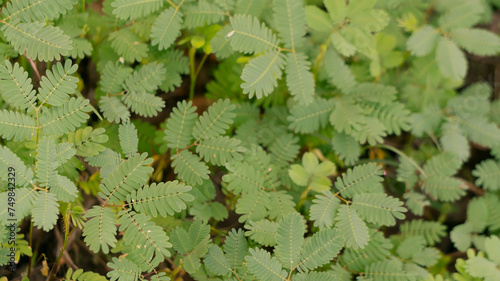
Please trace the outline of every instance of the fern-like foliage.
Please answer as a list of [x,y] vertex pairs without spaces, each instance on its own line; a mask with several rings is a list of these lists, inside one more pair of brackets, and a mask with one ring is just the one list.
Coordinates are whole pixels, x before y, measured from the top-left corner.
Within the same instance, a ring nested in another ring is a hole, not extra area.
[[92,251],[97,253],[101,248],[104,253],[108,253],[110,248],[115,247],[117,240],[115,236],[117,231],[115,224],[116,220],[116,216],[110,208],[106,208],[99,206],[94,206],[93,208],[87,211],[86,217],[88,220],[85,225],[83,232],[84,240],[89,247]]
[[500,189],[500,166],[498,162],[491,160],[486,160],[476,166],[475,170],[472,172],[475,177],[477,177],[476,184],[483,186],[486,189],[493,191]]
[[334,104],[332,100],[327,100],[320,98],[316,98],[313,102],[306,106],[296,106],[291,109],[291,115],[287,118],[290,123],[289,127],[296,132],[305,134],[317,131],[321,128],[325,127],[328,123],[328,119],[332,110],[333,110]]
[[323,194],[317,195],[312,204],[310,210],[310,219],[314,221],[314,225],[320,228],[330,228],[334,224],[334,220],[336,216],[338,208],[340,205],[340,200],[336,197],[329,191],[324,191]]
[[259,53],[272,50],[278,48],[279,41],[270,29],[265,26],[264,24],[260,23],[258,19],[251,16],[237,15],[230,19],[231,25],[234,29],[226,36],[230,38],[231,45],[235,50],[246,53]]
[[137,212],[151,214],[151,216],[155,217],[159,214],[163,217],[171,216],[187,208],[186,202],[187,203],[194,200],[194,198],[189,192],[192,188],[176,181],[171,182],[147,185],[127,195],[127,203],[134,208]]
[[139,140],[137,134],[137,129],[136,129],[134,124],[132,123],[128,123],[120,125],[119,130],[119,135],[120,145],[122,149],[122,150],[127,158],[132,156],[136,154],[138,151],[138,144]]
[[72,75],[77,71],[78,67],[77,65],[72,65],[71,60],[66,60],[64,67],[60,62],[53,66],[52,71],[47,72],[40,82],[40,85],[38,98],[41,104],[47,103],[55,106],[59,106],[68,101],[70,95],[76,91],[78,79]]
[[18,19],[12,22],[4,22],[1,28],[6,38],[13,46],[15,50],[22,54],[26,53],[27,57],[33,59],[37,59],[45,61],[59,60],[62,56],[66,56],[72,48],[72,42],[68,35],[63,34],[62,30],[57,27],[51,26],[45,26],[45,24],[40,22],[22,23],[18,23]]
[[178,9],[171,7],[171,8],[164,10],[159,16],[155,22],[151,30],[152,45],[154,46],[158,45],[159,50],[168,49],[175,40],[179,35],[181,31],[182,19],[182,13]]
[[196,185],[202,183],[203,179],[208,179],[209,170],[206,164],[196,155],[187,150],[184,150],[172,156],[173,161],[172,166],[175,167],[175,171],[179,176],[183,180],[189,184]]
[[328,263],[338,255],[343,246],[344,236],[335,229],[330,229],[326,228],[316,233],[304,243],[304,246],[300,254],[300,261],[296,267],[305,272],[309,271]]
[[21,113],[7,110],[0,110],[0,134],[4,139],[9,140],[18,141],[22,141],[30,139],[35,135],[37,126],[35,119],[31,118],[31,117]]
[[178,150],[187,147],[192,139],[192,131],[195,125],[196,119],[198,116],[195,112],[197,108],[192,106],[192,102],[190,101],[187,103],[184,101],[178,103],[174,109],[166,123],[165,138],[167,142],[168,147]]
[[249,249],[250,255],[246,257],[247,267],[249,268],[250,272],[254,274],[258,279],[262,280],[277,281],[285,279],[287,276],[287,272],[281,268],[284,266],[275,258],[270,256],[270,255],[266,250],[256,248],[256,249]]
[[108,141],[108,137],[105,133],[105,128],[100,128],[94,129],[89,126],[83,129],[79,129],[74,132],[70,132],[67,139],[68,143],[72,144],[76,150],[76,155],[84,157],[89,157],[94,156],[98,154],[106,148],[102,144]]
[[336,219],[336,227],[340,232],[345,234],[346,240],[346,247],[350,247],[354,249],[363,248],[367,245],[370,238],[369,232],[365,222],[363,221],[354,208],[346,205],[342,205],[339,209]]
[[259,99],[270,94],[277,85],[277,79],[281,79],[283,69],[285,62],[283,55],[278,51],[271,50],[262,55],[251,60],[248,65],[246,65],[240,78],[245,82],[241,85],[244,93],[249,95],[249,99],[255,96]]
[[123,19],[135,19],[143,17],[148,15],[160,9],[163,5],[163,1],[156,0],[154,1],[149,0],[149,1],[118,0],[113,2],[112,2],[111,6],[114,8],[113,12],[118,18]]
[[68,102],[59,107],[54,107],[49,109],[40,116],[40,121],[43,132],[47,134],[60,135],[73,131],[89,118],[88,112],[92,110],[88,100],[80,98],[75,99],[74,97],[68,100]]
[[348,170],[347,173],[343,174],[342,178],[338,178],[335,184],[335,186],[339,191],[340,194],[345,197],[352,197],[356,194],[360,194],[368,192],[381,193],[383,190],[380,182],[384,179],[380,178],[383,173],[378,165],[374,164],[364,164]]
[[[0,146],[0,168],[7,172],[9,167],[13,167],[16,171],[15,176],[16,185],[19,187],[25,187],[30,184],[34,176],[33,170],[28,166],[14,153],[7,147],[3,146]],[[4,174],[0,176],[4,181],[8,181],[8,175],[4,173]]]
[[148,48],[147,45],[141,42],[141,38],[130,30],[130,28],[125,28],[114,32],[109,35],[109,40],[111,41],[111,45],[118,55],[123,57],[125,61],[130,62],[139,61],[147,56],[147,52]]
[[37,193],[38,194],[34,202],[32,212],[33,224],[38,227],[46,231],[51,230],[56,224],[59,212],[58,207],[57,198],[55,194],[46,191],[42,191]]
[[206,140],[201,142],[196,146],[196,150],[205,161],[212,163],[216,165],[223,165],[230,161],[241,161],[244,157],[240,154],[245,151],[245,148],[239,145],[241,141],[236,139],[225,136],[226,137],[217,137]]
[[118,214],[119,218],[118,223],[121,224],[119,231],[124,231],[124,239],[128,245],[132,246],[138,249],[135,253],[139,253],[144,256],[144,258],[150,262],[152,267],[155,267],[164,260],[165,257],[169,257],[171,255],[168,249],[172,247],[168,237],[161,227],[153,223],[147,215],[141,214],[137,214],[132,211],[123,210]]
[[250,237],[253,240],[264,246],[272,246],[276,245],[276,238],[278,223],[272,221],[266,220],[261,220],[257,221],[250,221],[248,225],[247,224],[248,229],[245,233],[245,235]]
[[286,74],[287,85],[293,95],[295,100],[301,104],[309,104],[313,101],[315,84],[312,73],[309,70],[309,63],[306,56],[301,53],[293,54],[295,53],[289,53],[287,56],[286,66],[285,70]]
[[304,240],[303,236],[305,232],[305,222],[301,215],[297,213],[291,213],[282,218],[279,223],[277,228],[276,237],[277,246],[275,248],[275,254],[279,261],[280,260],[282,264],[288,264],[292,265],[298,263],[298,259]]
[[73,0],[45,0],[41,1],[31,0],[25,0],[21,1],[17,1],[7,2],[5,7],[2,12],[4,19],[12,21],[16,19],[19,19],[25,22],[39,21],[42,22],[46,20],[50,21],[58,18],[61,14],[65,14],[67,11],[72,10],[77,1]]
[[107,202],[114,204],[119,204],[121,201],[126,199],[127,194],[141,187],[146,182],[149,177],[148,173],[152,173],[152,168],[148,166],[152,162],[152,158],[147,158],[147,154],[137,154],[122,162],[118,167],[114,169],[112,173],[102,181],[100,194],[98,195]]
[[34,109],[36,106],[36,91],[34,90],[27,72],[16,62],[13,66],[10,61],[5,61],[4,65],[0,65],[0,86],[1,88],[0,92],[4,100],[12,106],[23,110],[30,107]]
[[205,0],[198,1],[198,5],[191,5],[186,8],[184,13],[185,17],[184,25],[188,28],[200,27],[217,23],[223,20],[227,14],[215,3],[211,3]]
[[303,1],[283,0],[279,0],[277,1],[273,1],[273,8],[275,24],[281,38],[286,48],[289,48],[293,50],[302,46],[304,42],[304,37],[306,33],[306,19],[305,10],[303,5]]
[[232,124],[232,119],[236,116],[233,112],[236,106],[230,103],[230,101],[226,99],[227,100],[221,100],[211,105],[208,110],[204,112],[202,116],[200,116],[194,127],[193,132],[193,136],[196,140],[195,143],[202,139],[215,137],[224,133],[228,129],[230,124]]
[[366,193],[354,195],[352,206],[359,214],[362,217],[368,222],[381,225],[387,225],[391,226],[396,224],[395,218],[402,220],[406,217],[402,214],[407,211],[406,208],[402,207],[403,203],[396,198],[391,197],[381,193]]

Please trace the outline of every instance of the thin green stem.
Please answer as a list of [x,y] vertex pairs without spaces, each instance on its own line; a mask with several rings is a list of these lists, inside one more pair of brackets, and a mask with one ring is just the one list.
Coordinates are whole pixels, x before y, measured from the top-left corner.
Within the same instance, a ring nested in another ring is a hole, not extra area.
[[76,228],[74,228],[70,231],[68,231],[69,227],[69,217],[70,216],[66,215],[63,218],[64,224],[64,242],[56,261],[47,279],[47,281],[53,280],[55,278],[57,271],[58,268],[63,255],[66,249],[69,236]]
[[[32,240],[33,234],[33,220],[30,220],[30,226],[29,233],[30,231],[29,244],[30,248],[33,249],[33,238]],[[32,260],[33,256],[32,254],[29,258],[28,271],[28,277],[30,276],[31,272]]]
[[190,94],[189,99],[193,101],[196,83],[196,80],[205,62],[209,55],[205,53],[204,57],[202,59],[199,64],[197,68],[195,66],[195,60],[196,48],[192,46],[189,50],[190,71]]
[[86,1],[84,0],[82,2],[82,13],[86,12],[85,11],[86,5]]
[[400,150],[391,146],[382,144],[380,144],[375,146],[375,147],[379,147],[384,149],[389,150],[397,154],[402,157],[406,158],[424,177],[427,177],[427,175],[423,169],[410,157]]
[[196,47],[195,49],[195,47],[191,47],[189,50],[190,73],[190,87],[189,100],[193,100],[194,96],[195,87],[196,81],[195,60]]

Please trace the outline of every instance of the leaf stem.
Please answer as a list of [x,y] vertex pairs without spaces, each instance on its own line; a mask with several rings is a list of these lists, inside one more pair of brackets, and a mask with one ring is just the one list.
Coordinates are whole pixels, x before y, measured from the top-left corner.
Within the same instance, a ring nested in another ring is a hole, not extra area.
[[402,157],[406,158],[424,177],[427,177],[427,175],[423,169],[410,157],[408,156],[400,150],[391,146],[382,144],[378,144],[380,145],[376,145],[376,147],[385,148],[383,149],[389,150],[397,154]]
[[196,49],[193,45],[189,50],[190,71],[190,91],[189,100],[193,100],[194,96],[195,88],[196,84],[196,80],[209,54],[205,54],[199,64],[197,68],[196,69],[195,60]]
[[69,214],[65,214],[65,216],[63,216],[64,230],[64,240],[63,245],[60,251],[56,261],[46,281],[50,281],[54,279],[61,260],[64,253],[66,249],[69,236],[76,228],[77,227],[74,228],[70,231],[68,231],[69,227]]
[[192,46],[189,50],[189,54],[190,72],[190,85],[189,100],[193,101],[195,88],[196,80],[195,62],[195,58],[196,48]]

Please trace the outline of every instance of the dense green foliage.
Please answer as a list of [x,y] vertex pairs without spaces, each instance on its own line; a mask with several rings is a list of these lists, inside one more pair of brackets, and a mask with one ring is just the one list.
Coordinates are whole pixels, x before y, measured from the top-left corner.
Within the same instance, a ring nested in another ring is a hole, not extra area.
[[[500,54],[500,37],[481,27],[491,22],[500,2],[495,0],[142,0],[11,0],[2,4],[0,19],[0,223],[0,265],[9,265],[9,255],[13,252],[18,270],[7,276],[69,280],[291,280],[451,281],[500,280],[500,101],[489,81],[466,80],[471,58]],[[90,256],[83,266],[72,262],[80,259],[72,250]],[[49,248],[39,248],[42,235],[54,242]]]

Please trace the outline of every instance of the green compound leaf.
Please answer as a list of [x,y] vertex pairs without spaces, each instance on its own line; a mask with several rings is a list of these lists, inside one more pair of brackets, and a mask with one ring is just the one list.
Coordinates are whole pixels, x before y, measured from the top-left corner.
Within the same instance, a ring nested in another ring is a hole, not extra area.
[[278,49],[279,41],[273,32],[256,18],[249,15],[236,15],[229,20],[233,28],[233,30],[227,34],[232,47],[237,51],[249,54],[252,53],[260,53],[273,50]]
[[128,92],[141,93],[145,92],[149,93],[153,93],[162,83],[165,78],[166,70],[162,63],[153,62],[143,66],[137,71],[135,71],[130,75],[126,79],[123,84],[123,88]]
[[110,175],[103,179],[100,187],[102,191],[97,194],[110,204],[118,204],[122,201],[125,200],[127,195],[140,188],[144,185],[149,178],[149,174],[154,170],[150,167],[148,165],[152,163],[153,159],[147,157],[147,153],[137,154],[122,162],[112,171]]
[[244,94],[248,94],[251,99],[254,95],[258,100],[264,96],[268,96],[274,89],[277,85],[277,79],[281,79],[283,66],[285,65],[284,56],[278,51],[273,51],[271,50],[253,59],[244,67],[241,78],[244,82],[241,85]]
[[152,94],[146,93],[138,93],[132,92],[126,94],[122,100],[126,106],[130,108],[132,112],[133,112],[145,117],[152,117],[157,115],[165,106],[165,102],[159,97]]
[[39,141],[37,148],[36,158],[37,162],[36,169],[36,174],[38,182],[41,187],[49,187],[55,185],[57,181],[57,174],[56,169],[58,165],[56,161],[56,147],[53,139],[49,137],[45,136]]
[[215,165],[223,165],[226,163],[234,160],[239,161],[243,160],[243,157],[241,153],[247,150],[242,146],[240,146],[241,141],[237,139],[226,136],[222,137],[220,136],[218,137],[212,138],[201,141],[196,147],[196,152],[206,161],[211,163]]
[[400,260],[394,259],[389,260],[380,261],[367,266],[366,265],[365,272],[366,275],[358,280],[366,281],[370,280],[377,281],[393,280],[408,281],[414,280],[414,276],[410,273],[406,273],[403,269],[403,264]]
[[286,215],[282,218],[278,224],[276,235],[276,244],[274,252],[276,256],[281,263],[293,266],[298,263],[299,256],[302,245],[304,241],[304,236],[306,229],[305,220],[299,213],[295,212]]
[[234,270],[241,265],[245,257],[248,253],[248,248],[249,248],[247,240],[246,240],[244,231],[241,229],[235,230],[237,229],[232,229],[228,234],[225,241],[224,248],[224,252],[232,270]]
[[312,270],[328,263],[334,259],[337,256],[344,245],[344,236],[335,229],[326,228],[319,231],[306,240],[300,254],[300,261],[296,267],[305,272]]
[[52,193],[56,195],[58,200],[69,203],[74,201],[78,196],[78,189],[73,181],[72,181],[66,177],[65,176],[57,175],[57,182],[53,185],[51,186],[50,191]]
[[99,107],[103,113],[104,118],[111,122],[119,123],[120,122],[127,122],[130,118],[130,113],[127,107],[122,103],[118,97],[102,97],[99,102]]
[[77,88],[78,77],[71,76],[78,70],[78,65],[72,65],[71,60],[66,60],[64,66],[60,62],[53,66],[51,71],[47,71],[46,76],[41,78],[38,98],[43,106],[44,103],[56,106],[62,105],[68,101],[70,95],[74,94]]
[[69,132],[67,142],[73,144],[76,149],[76,155],[84,157],[88,157],[98,155],[100,152],[105,150],[103,143],[106,143],[108,141],[108,137],[105,133],[105,128],[100,128],[94,129],[89,126],[82,129],[77,130],[74,132]]
[[342,174],[342,177],[337,178],[335,185],[339,192],[343,197],[347,197],[352,198],[355,194],[372,193],[379,193],[383,192],[383,188],[381,184],[383,180],[381,176],[383,173],[380,166],[374,163],[369,163],[357,166],[352,169],[348,169],[346,173]]
[[439,34],[436,29],[429,25],[425,25],[412,34],[412,36],[408,39],[407,44],[407,48],[411,51],[412,55],[419,57],[425,56],[432,52],[436,47],[439,38]]
[[45,24],[41,22],[25,23],[4,22],[1,28],[6,38],[12,45],[14,49],[22,55],[26,53],[27,57],[34,60],[49,61],[57,60],[61,59],[61,56],[67,56],[72,48],[72,40],[67,35],[63,34],[62,30],[57,27],[51,26],[45,26]]
[[203,183],[203,179],[208,179],[209,170],[207,165],[203,162],[202,162],[200,157],[187,150],[182,150],[181,152],[176,154],[172,155],[171,160],[173,160],[172,167],[174,167],[174,172],[178,175],[180,179],[193,186],[198,185]]
[[276,246],[276,237],[278,225],[276,222],[267,220],[266,218],[262,220],[255,221],[251,221],[245,226],[248,230],[244,234],[249,237],[256,242],[264,246]]
[[405,222],[400,226],[400,230],[403,237],[408,237],[419,236],[423,237],[426,241],[428,245],[432,245],[440,241],[443,236],[445,236],[447,227],[438,222],[429,221],[425,221],[421,219],[413,219],[415,220]]
[[119,129],[118,136],[120,141],[120,145],[122,149],[123,152],[127,158],[132,156],[136,154],[138,151],[138,145],[139,141],[137,133],[137,129],[136,129],[134,124],[132,123],[130,123],[120,124]]
[[340,205],[340,200],[336,197],[329,191],[324,191],[322,195],[317,195],[312,204],[310,210],[310,219],[314,221],[314,226],[321,228],[319,229],[330,228],[333,226],[337,211]]
[[152,267],[156,267],[160,263],[167,257],[172,256],[168,249],[173,245],[169,242],[169,238],[164,231],[163,228],[150,221],[150,217],[143,214],[137,214],[132,211],[123,210],[118,215],[119,217],[118,224],[121,224],[119,231],[124,231],[123,238],[125,244],[136,248],[134,250],[144,256],[145,259],[150,262]]
[[305,12],[304,1],[290,0],[275,0],[273,3],[273,8],[275,25],[280,37],[284,43],[285,47],[294,50],[301,47],[304,43],[304,37],[306,33],[306,16]]
[[192,133],[197,142],[203,139],[212,138],[224,134],[229,127],[233,122],[233,118],[237,115],[232,112],[236,109],[236,105],[230,103],[229,98],[224,100],[220,100],[209,107],[198,119]]
[[369,232],[365,222],[362,220],[355,210],[355,209],[347,205],[342,205],[338,210],[336,221],[336,228],[345,236],[346,240],[346,246],[355,250],[359,248],[363,249],[367,245],[370,238]]
[[259,191],[246,194],[237,201],[235,213],[243,215],[239,218],[239,222],[251,221],[255,221],[260,220],[265,218],[267,214],[267,207],[270,203],[269,193],[263,189]]
[[160,9],[163,5],[164,1],[160,0],[116,0],[111,3],[111,5],[114,9],[113,8],[113,13],[117,18],[125,20],[130,20],[139,18],[147,16],[156,11]]
[[462,28],[451,31],[451,39],[461,47],[465,49],[466,51],[477,55],[484,56],[490,56],[495,55],[500,52],[500,38],[495,34],[491,32],[485,30],[479,29],[475,29]]
[[252,274],[253,274],[260,280],[279,281],[286,280],[287,275],[286,271],[282,269],[282,264],[274,257],[271,258],[271,255],[266,251],[262,249],[254,248],[256,249],[250,249],[250,255],[245,258],[247,262],[246,264]]
[[172,216],[176,213],[178,213],[187,208],[186,203],[194,200],[194,197],[189,192],[193,188],[177,181],[170,181],[172,182],[160,183],[152,183],[151,185],[147,185],[127,195],[127,200],[132,207],[138,212],[149,214],[154,217],[160,215],[163,217]]
[[403,213],[408,210],[401,205],[404,203],[397,199],[382,193],[366,193],[362,194],[354,194],[352,206],[359,214],[362,217],[368,222],[380,225],[392,226],[396,224],[396,219],[402,220],[406,217]]
[[192,106],[192,102],[181,101],[177,103],[177,106],[173,108],[172,112],[166,122],[165,136],[164,138],[167,142],[167,146],[177,151],[188,146],[191,142],[192,138],[192,131],[195,125],[198,116],[196,112],[196,107]]
[[[32,182],[34,175],[33,170],[29,167],[14,153],[7,147],[0,145],[0,169],[4,171],[9,171],[9,167],[15,168],[15,180],[17,188],[26,186]],[[0,177],[7,183],[9,177],[8,173],[4,173],[0,175]]]
[[56,224],[59,212],[59,205],[55,194],[45,191],[38,192],[38,195],[33,205],[32,213],[33,225],[46,231],[49,231],[54,228],[55,224]]
[[436,60],[438,65],[441,72],[444,76],[454,80],[460,80],[464,79],[468,68],[468,64],[466,58],[464,54],[458,47],[454,42],[447,38],[441,37],[439,40],[437,49],[436,54]]
[[107,266],[113,270],[107,273],[107,275],[111,281],[122,280],[138,280],[141,275],[142,270],[140,268],[137,264],[123,257],[119,258],[113,257],[111,262],[107,262]]
[[436,175],[432,175],[425,179],[421,188],[427,193],[434,199],[446,202],[452,202],[457,200],[464,196],[466,192],[465,184],[463,181],[456,178],[449,177]]
[[182,13],[177,9],[171,7],[163,11],[158,17],[152,27],[151,32],[152,45],[154,46],[158,45],[159,50],[165,50],[169,48],[180,34],[183,21],[182,20]]
[[315,93],[315,84],[313,75],[310,70],[310,64],[306,56],[302,53],[288,53],[286,60],[286,64],[285,71],[287,76],[286,79],[287,85],[290,92],[294,98],[301,106],[311,104],[313,100]]
[[99,206],[94,206],[92,209],[88,210],[85,216],[88,220],[85,224],[83,231],[84,241],[94,253],[98,253],[102,249],[103,253],[107,254],[111,248],[115,247],[117,240],[115,236],[118,228],[115,225],[116,221],[116,217],[111,209]]
[[198,5],[194,5],[188,6],[184,12],[185,18],[184,25],[188,28],[202,27],[206,25],[211,25],[217,23],[221,21],[225,18],[226,14],[221,8],[215,4],[210,3],[205,0],[198,1]]
[[332,139],[332,146],[334,150],[345,163],[347,165],[352,165],[359,159],[361,152],[361,146],[357,142],[353,136],[343,133],[339,133],[337,132]]
[[28,76],[28,72],[26,72],[22,66],[21,68],[17,62],[13,65],[7,60],[4,65],[0,65],[0,92],[4,100],[12,106],[23,110],[29,108],[36,109],[36,92],[33,88],[31,80]]
[[36,21],[43,22],[47,20],[51,21],[58,18],[62,14],[64,15],[67,11],[72,10],[77,1],[78,0],[27,0],[23,1],[15,1],[7,2],[5,7],[2,11],[3,20],[8,20],[13,21],[18,19],[24,22],[29,22]]
[[477,178],[475,183],[485,188],[485,189],[493,191],[500,190],[500,164],[493,160],[489,159],[482,162],[476,166],[472,173]]
[[125,61],[133,63],[135,61],[140,61],[147,56],[148,48],[147,44],[143,43],[139,36],[132,32],[130,28],[124,28],[117,31],[110,33],[109,38],[111,42],[111,46],[119,56],[123,57]]
[[75,99],[73,96],[68,102],[58,107],[53,107],[42,113],[40,120],[42,130],[45,134],[52,135],[60,135],[68,133],[75,130],[77,128],[89,118],[87,112],[91,112],[92,108],[89,104],[89,100],[80,98]]
[[204,260],[206,266],[208,270],[218,275],[226,275],[230,274],[232,270],[231,269],[229,263],[226,258],[224,254],[224,253],[220,247],[216,245],[212,245],[209,249],[207,254],[205,255]]
[[99,82],[100,90],[107,95],[120,93],[122,90],[122,85],[127,78],[133,71],[133,69],[124,65],[125,64],[113,63],[112,61],[108,61],[101,74],[101,78]]
[[293,130],[294,132],[303,134],[316,132],[321,128],[325,127],[329,121],[329,117],[334,107],[334,100],[327,100],[318,97],[313,99],[312,103],[306,106],[300,104],[294,107],[290,111],[290,115],[287,119],[290,123],[289,128]]
[[23,141],[28,140],[35,136],[37,127],[36,126],[36,121],[32,118],[24,114],[17,112],[6,110],[0,110],[0,134],[4,139],[8,140],[19,141]]

